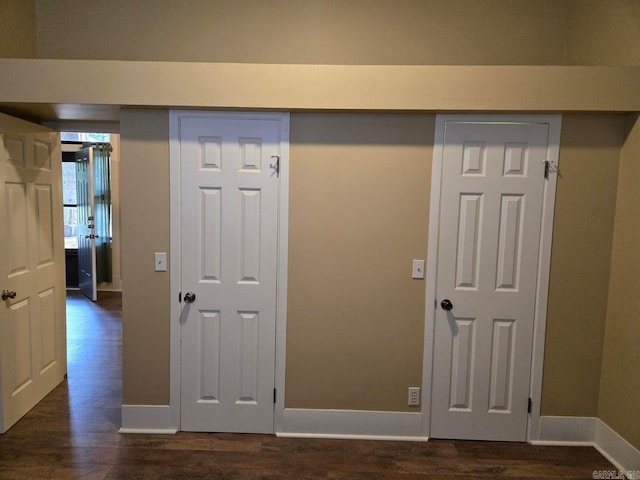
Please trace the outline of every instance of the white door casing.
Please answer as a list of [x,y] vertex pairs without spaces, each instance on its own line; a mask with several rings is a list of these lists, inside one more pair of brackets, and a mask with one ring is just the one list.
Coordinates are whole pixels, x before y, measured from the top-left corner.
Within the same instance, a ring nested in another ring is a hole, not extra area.
[[[429,255],[432,272],[428,280],[428,306],[432,301],[436,310],[427,314],[427,325],[433,337],[426,333],[425,358],[431,352],[433,361],[425,378],[431,377],[430,437],[453,438],[524,441],[527,435],[527,406],[529,396],[536,397],[538,371],[541,367],[540,330],[544,331],[550,236],[550,186],[555,192],[555,179],[545,179],[545,160],[557,160],[558,116],[551,119],[495,116],[490,118],[439,116],[434,154],[434,196],[439,195],[433,206]],[[453,309],[447,313],[439,304],[445,297],[453,302]],[[535,348],[537,364],[532,378],[532,348]],[[549,170],[550,176],[555,176],[554,168]]]
[[66,371],[66,342],[65,294],[61,157],[59,135],[46,128],[0,114],[0,246],[0,271],[2,275],[0,289],[15,293],[15,298],[8,298],[0,303],[0,434],[7,430],[64,379]]
[[274,431],[274,382],[275,374],[279,214],[279,191],[278,162],[284,161],[283,143],[288,140],[288,116],[277,114],[219,114],[196,112],[172,112],[172,159],[177,154],[180,190],[180,281],[183,297],[188,292],[195,294],[195,301],[182,303],[180,309],[180,430],[270,433]]
[[78,263],[79,285],[80,291],[92,301],[97,301],[96,251],[95,230],[94,170],[93,153],[93,147],[86,147],[75,154],[76,164],[76,171],[78,226],[77,234],[78,238]]

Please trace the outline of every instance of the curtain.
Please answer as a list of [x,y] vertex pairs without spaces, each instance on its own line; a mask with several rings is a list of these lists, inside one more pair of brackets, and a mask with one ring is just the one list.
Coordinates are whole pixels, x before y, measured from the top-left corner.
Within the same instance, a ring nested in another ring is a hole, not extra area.
[[93,146],[94,150],[94,202],[95,210],[96,258],[96,279],[98,283],[112,281],[112,241],[111,210],[111,169],[110,159],[111,145],[107,143],[98,143]]

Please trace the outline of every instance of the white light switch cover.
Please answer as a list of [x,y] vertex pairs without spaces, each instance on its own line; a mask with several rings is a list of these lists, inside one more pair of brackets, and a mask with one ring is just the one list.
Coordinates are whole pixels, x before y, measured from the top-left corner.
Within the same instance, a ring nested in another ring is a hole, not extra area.
[[160,272],[167,271],[167,260],[166,253],[164,252],[155,252],[154,257],[154,268],[156,272]]
[[417,279],[424,279],[424,260],[415,260],[414,258],[412,265],[412,278]]

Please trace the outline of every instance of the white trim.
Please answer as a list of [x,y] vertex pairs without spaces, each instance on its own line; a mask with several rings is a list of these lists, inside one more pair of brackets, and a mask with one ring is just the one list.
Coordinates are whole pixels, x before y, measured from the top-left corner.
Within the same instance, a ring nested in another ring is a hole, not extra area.
[[624,472],[635,472],[630,478],[640,479],[640,451],[631,444],[600,419],[596,419],[595,432],[595,448],[617,468]]
[[181,339],[180,321],[181,315],[181,304],[177,299],[181,291],[181,205],[180,200],[181,192],[179,122],[180,111],[170,111],[168,119],[169,123],[169,141],[170,145],[169,158],[170,226],[170,250],[169,254],[170,286],[170,391],[171,426],[179,431],[180,426],[181,393],[180,389],[181,381],[181,357],[180,353]]
[[342,410],[293,409],[289,408],[282,411],[276,435],[280,437],[355,439],[386,440],[427,441],[428,437],[422,435],[422,414],[418,413],[375,411]]
[[119,433],[137,433],[160,434],[175,434],[178,430],[172,426],[170,410],[170,406],[166,405],[122,405],[121,409],[122,423]]
[[170,225],[171,229],[170,250],[170,290],[171,294],[170,361],[170,407],[171,428],[180,429],[180,385],[181,381],[180,354],[180,327],[181,305],[178,301],[178,295],[181,290],[181,247],[180,160],[179,123],[181,115],[225,118],[242,118],[279,120],[280,176],[278,199],[278,227],[276,325],[276,342],[274,382],[278,392],[274,413],[274,432],[281,420],[284,403],[286,345],[287,286],[289,177],[289,150],[290,114],[279,112],[226,112],[199,110],[170,110],[169,116],[170,152],[169,166],[170,188]]
[[539,421],[539,432],[538,439],[530,441],[533,444],[558,445],[593,445],[595,437],[595,424],[596,418],[592,417],[547,416],[542,416]]
[[630,477],[640,478],[640,451],[632,445],[599,418],[591,417],[541,416],[539,420],[539,439],[531,440],[530,443],[536,445],[590,446],[595,448],[622,473],[633,472]]
[[527,432],[527,440],[534,440],[538,438],[539,433],[537,429],[540,424],[540,408],[542,396],[542,387],[548,298],[554,212],[559,163],[559,153],[562,115],[539,116],[549,123],[547,160],[551,162],[548,178],[544,185],[542,219],[540,239],[536,296],[533,337],[532,360],[530,378],[530,397],[532,401],[531,412],[528,419]]
[[432,389],[433,342],[436,294],[440,202],[443,146],[446,122],[453,121],[480,122],[545,123],[549,125],[547,159],[552,162],[548,179],[545,183],[543,197],[543,210],[534,320],[534,333],[531,374],[530,394],[533,404],[532,412],[528,420],[528,440],[537,440],[540,412],[540,404],[542,389],[542,375],[544,355],[544,344],[551,252],[554,207],[558,168],[561,115],[508,115],[486,114],[453,115],[438,114],[436,118],[432,170],[426,283],[424,347],[423,360],[423,436],[430,436],[431,400],[429,394]]
[[283,420],[283,413],[285,409],[286,346],[288,277],[288,237],[289,215],[289,163],[290,114],[281,114],[280,125],[280,159],[279,164],[280,174],[278,208],[278,240],[276,292],[277,296],[276,305],[276,342],[274,382],[277,393],[274,409],[274,432],[279,430]]
[[440,200],[445,122],[443,116],[437,116],[435,126],[431,181],[431,193],[429,211],[428,244],[426,272],[425,317],[423,363],[422,394],[421,402],[423,415],[423,421],[422,434],[427,437],[430,433],[431,411],[431,396],[433,376],[433,359],[435,319],[437,276],[438,243],[440,216]]

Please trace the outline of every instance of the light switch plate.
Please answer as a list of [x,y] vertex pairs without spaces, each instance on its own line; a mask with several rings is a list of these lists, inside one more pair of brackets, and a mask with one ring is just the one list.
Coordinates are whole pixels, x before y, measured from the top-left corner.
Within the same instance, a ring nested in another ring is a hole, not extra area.
[[162,272],[167,271],[167,257],[165,252],[155,252],[154,255],[154,268],[156,272]]
[[424,260],[418,260],[414,259],[413,261],[412,268],[412,278],[415,279],[424,279]]

